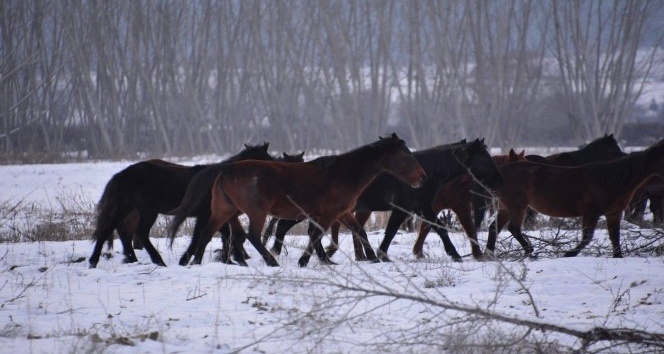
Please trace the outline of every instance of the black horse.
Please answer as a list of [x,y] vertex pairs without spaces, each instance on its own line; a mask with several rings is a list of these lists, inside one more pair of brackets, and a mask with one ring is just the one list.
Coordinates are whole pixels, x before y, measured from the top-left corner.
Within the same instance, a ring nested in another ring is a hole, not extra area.
[[[156,159],[139,162],[115,174],[107,184],[97,207],[97,220],[93,238],[96,243],[89,262],[91,268],[96,267],[105,241],[112,245],[113,231],[117,231],[123,246],[126,263],[136,262],[137,258],[131,243],[132,238],[137,237],[145,247],[153,263],[162,266],[166,266],[160,255],[149,239],[149,232],[159,214],[170,214],[171,210],[178,206],[190,181],[198,174],[208,170],[213,170],[226,163],[251,159],[274,160],[267,152],[269,143],[255,146],[247,145],[242,151],[220,163],[208,165],[184,166]],[[205,217],[205,212],[196,216]]]

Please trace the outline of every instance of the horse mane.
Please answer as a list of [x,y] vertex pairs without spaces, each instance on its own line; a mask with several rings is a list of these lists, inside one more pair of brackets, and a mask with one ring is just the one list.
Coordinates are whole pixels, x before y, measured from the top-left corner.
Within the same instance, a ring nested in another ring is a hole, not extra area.
[[454,153],[455,150],[462,149],[467,149],[472,143],[463,142],[465,143],[455,143],[436,146],[428,149],[414,152],[413,154],[416,158],[430,179],[431,178],[438,176],[448,175],[457,171],[456,169],[461,168],[461,164],[457,162]]
[[625,185],[630,182],[635,172],[644,170],[645,165],[646,155],[646,151],[641,151],[629,155],[609,162],[594,162],[583,165],[596,182],[603,185],[612,186],[616,186]]
[[349,161],[371,161],[372,157],[385,151],[392,151],[405,146],[405,142],[396,135],[396,133],[392,133],[389,137],[380,137],[379,140],[369,144],[364,145],[349,151],[338,155],[325,156],[325,160],[318,161],[323,163],[325,167],[329,168],[337,164]]

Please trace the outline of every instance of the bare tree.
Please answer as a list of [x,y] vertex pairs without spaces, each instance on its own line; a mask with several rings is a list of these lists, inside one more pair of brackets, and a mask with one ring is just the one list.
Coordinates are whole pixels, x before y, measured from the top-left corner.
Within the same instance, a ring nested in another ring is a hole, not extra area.
[[653,60],[657,46],[640,56],[639,50],[647,24],[653,15],[661,10],[662,3],[657,1],[614,2],[609,4],[605,2],[594,0],[559,1],[553,0],[551,11],[554,24],[554,55],[558,66],[564,113],[569,120],[574,135],[583,142],[605,133],[620,131],[653,68]]

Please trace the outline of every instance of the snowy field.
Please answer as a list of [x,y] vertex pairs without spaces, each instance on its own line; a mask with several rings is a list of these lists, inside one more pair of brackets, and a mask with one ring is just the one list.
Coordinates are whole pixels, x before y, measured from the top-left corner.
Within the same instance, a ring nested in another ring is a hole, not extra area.
[[[450,263],[436,234],[430,235],[425,246],[426,260],[415,260],[411,253],[416,234],[403,231],[396,237],[389,252],[394,262],[373,264],[353,261],[350,235],[341,234],[341,252],[333,256],[337,266],[321,266],[314,256],[307,269],[296,266],[307,238],[287,235],[286,254],[276,258],[282,267],[268,268],[249,244],[249,268],[215,263],[214,250],[222,245],[217,237],[208,247],[204,265],[181,267],[176,263],[191,238],[186,234],[177,238],[171,250],[165,238],[151,239],[169,267],[153,267],[146,252],[138,250],[139,264],[123,264],[119,241],[111,259],[101,259],[97,269],[88,269],[87,259],[93,248],[89,240],[0,243],[0,353],[328,353],[535,352],[557,352],[583,348],[589,351],[622,352],[626,350],[658,352],[662,347],[614,346],[614,342],[602,341],[585,348],[580,338],[554,329],[540,330],[532,323],[541,323],[580,332],[602,327],[664,333],[664,259],[656,252],[645,252],[644,244],[663,231],[624,224],[623,232],[625,259],[612,259],[605,229],[597,229],[593,243],[578,258],[558,258],[559,247],[551,239],[579,240],[579,230],[548,227],[528,231],[540,255],[538,260],[520,260],[518,248],[507,231],[500,233],[498,248],[502,261],[478,262],[466,256],[463,263]],[[76,209],[93,207],[109,178],[132,162],[108,162],[83,164],[0,166],[0,231],[8,235],[35,222],[30,210],[43,217],[46,210],[57,211],[75,205]],[[463,256],[471,250],[462,232],[454,231],[451,239]],[[369,232],[370,241],[375,249],[382,238],[382,229]],[[487,232],[480,232],[480,243],[484,247]]]

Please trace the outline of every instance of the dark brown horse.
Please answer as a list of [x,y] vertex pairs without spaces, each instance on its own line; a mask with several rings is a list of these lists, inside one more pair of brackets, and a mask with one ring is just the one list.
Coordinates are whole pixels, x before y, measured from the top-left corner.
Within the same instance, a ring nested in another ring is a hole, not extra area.
[[[421,185],[426,176],[422,168],[401,139],[393,135],[335,157],[324,166],[302,163],[247,161],[225,166],[219,174],[212,189],[211,217],[201,234],[194,261],[201,259],[206,246],[215,230],[232,216],[240,212],[245,213],[249,219],[248,239],[270,266],[278,266],[276,260],[260,241],[260,234],[268,214],[284,219],[297,220],[308,218],[316,227],[309,227],[310,240],[322,264],[333,264],[325,253],[320,241],[321,233],[337,220],[354,231],[361,228],[350,215],[359,195],[378,174],[385,171],[394,175],[413,186]],[[297,264],[303,267],[308,263],[311,253],[307,249]],[[363,242],[368,253],[373,253],[365,232]]]
[[545,157],[537,155],[529,155],[525,156],[527,161],[559,166],[566,166],[571,167],[580,165],[591,162],[605,162],[620,158],[625,156],[613,134],[605,134],[604,136],[596,139],[574,151],[560,153],[549,155]]
[[[95,246],[89,262],[91,268],[96,267],[100,257],[104,242],[109,241],[112,245],[113,231],[117,231],[121,240],[126,263],[136,262],[137,258],[130,242],[135,235],[143,244],[153,263],[162,266],[166,266],[159,253],[149,240],[149,232],[159,214],[167,214],[179,204],[189,183],[196,174],[218,164],[208,165],[184,166],[157,159],[152,159],[134,164],[114,175],[107,184],[97,207],[97,217],[96,226],[93,236]],[[249,159],[274,159],[267,153],[268,143],[255,146],[245,145],[245,149],[220,164]]]
[[[372,211],[391,211],[390,217],[387,224],[384,237],[378,249],[378,257],[384,261],[389,261],[388,252],[389,247],[401,224],[413,213],[421,217],[431,224],[442,240],[445,251],[455,261],[462,261],[445,228],[437,224],[437,215],[432,208],[432,202],[437,190],[458,176],[470,173],[485,186],[492,189],[502,184],[502,178],[490,156],[482,140],[478,139],[465,144],[441,146],[415,152],[415,156],[426,172],[428,177],[422,188],[415,189],[388,175],[383,174],[370,184],[357,201],[355,218],[359,221],[366,221]],[[481,258],[481,252],[476,240],[471,245],[474,257]],[[331,246],[337,246],[333,242]]]
[[[486,192],[484,187],[475,182],[470,174],[464,174],[455,178],[438,189],[431,204],[431,209],[437,214],[444,209],[451,209],[456,215],[458,220],[465,232],[471,242],[477,242],[477,230],[473,221],[473,214],[470,208],[474,206],[475,213],[478,210],[477,203],[481,203],[483,213],[490,201],[490,196]],[[418,236],[413,248],[413,253],[416,258],[424,258],[423,247],[426,238],[431,228],[431,224],[423,221],[420,225]],[[511,148],[509,153],[504,155],[496,155],[491,157],[496,166],[501,166],[507,163],[521,161],[525,161],[525,150],[518,154]],[[478,199],[476,196],[482,196]]]
[[576,167],[561,167],[528,162],[516,162],[499,167],[506,183],[497,192],[500,202],[500,208],[497,216],[489,230],[487,250],[493,252],[495,248],[496,236],[509,221],[508,229],[524,248],[527,256],[532,256],[533,248],[521,232],[521,224],[528,206],[545,215],[557,217],[582,217],[582,241],[573,249],[565,253],[566,258],[576,256],[591,240],[599,218],[605,216],[610,240],[612,244],[614,257],[623,257],[620,245],[620,222],[622,214],[636,190],[654,176],[661,176],[664,172],[664,140],[644,151],[608,162],[589,163]]

